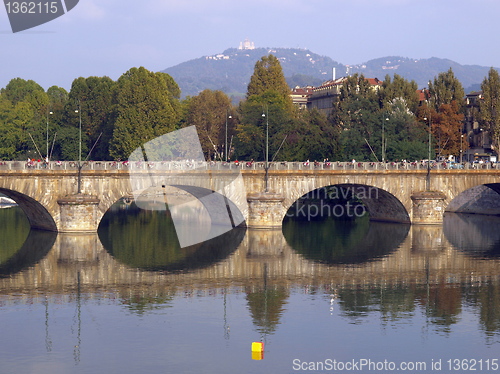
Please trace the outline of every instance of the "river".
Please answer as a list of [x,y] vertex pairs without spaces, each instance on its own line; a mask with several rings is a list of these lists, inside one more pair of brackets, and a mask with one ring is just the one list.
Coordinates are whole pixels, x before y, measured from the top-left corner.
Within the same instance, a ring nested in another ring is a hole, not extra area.
[[[500,217],[446,214],[443,226],[415,226],[369,222],[366,218],[307,222],[288,220],[281,230],[255,230],[239,228],[201,245],[180,249],[168,211],[143,211],[132,205],[121,204],[106,215],[97,234],[76,235],[31,231],[24,215],[17,207],[0,210],[0,373],[277,373],[336,372],[500,372]],[[251,355],[252,342],[264,342],[263,354]]]

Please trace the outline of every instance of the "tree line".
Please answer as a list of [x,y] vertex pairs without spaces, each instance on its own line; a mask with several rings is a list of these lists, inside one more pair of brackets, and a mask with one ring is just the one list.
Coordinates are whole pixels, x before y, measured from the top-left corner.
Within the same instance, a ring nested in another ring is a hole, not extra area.
[[[82,140],[82,159],[101,160],[126,160],[134,149],[163,134],[188,126],[196,126],[206,160],[265,160],[267,143],[269,161],[340,160],[378,161],[384,160],[420,160],[428,157],[428,136],[431,131],[431,156],[459,155],[464,125],[465,108],[463,88],[451,69],[440,74],[431,81],[423,103],[417,91],[417,84],[398,75],[388,76],[376,90],[363,75],[354,75],[346,78],[329,114],[314,110],[299,110],[292,102],[279,60],[274,55],[267,55],[256,62],[245,99],[234,105],[225,93],[215,90],[205,90],[181,101],[180,88],[172,77],[165,73],[149,71],[143,67],[130,69],[115,81],[107,77],[80,77],[74,80],[69,92],[54,85],[46,91],[34,81],[14,78],[0,92],[0,160],[43,159],[48,156],[53,160],[78,160],[80,135]],[[475,114],[484,129],[490,133],[494,146],[498,147],[500,131],[500,114],[496,111],[500,98],[500,80],[497,71],[492,68],[482,84],[483,98]]]

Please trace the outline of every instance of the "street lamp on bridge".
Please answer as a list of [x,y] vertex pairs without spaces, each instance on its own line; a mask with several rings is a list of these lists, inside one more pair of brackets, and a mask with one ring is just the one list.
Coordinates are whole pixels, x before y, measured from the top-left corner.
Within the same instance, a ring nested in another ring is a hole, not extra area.
[[[384,126],[385,124],[383,120],[382,123],[382,162],[385,162],[385,142],[384,133],[385,131]],[[386,116],[385,121],[389,121],[389,118],[387,117]]]
[[226,115],[225,132],[225,157],[226,163],[228,160],[228,123],[228,118],[231,119],[232,117],[230,114],[229,117],[226,109]]
[[77,99],[78,109],[74,110],[76,111],[74,112],[79,114],[79,152],[78,173],[78,194],[81,194],[81,167],[82,169],[81,162],[81,150],[82,146],[81,129],[81,108],[80,101],[81,100]]
[[462,148],[463,140],[463,136],[465,135],[461,134],[460,143],[460,163],[462,163],[463,147]]
[[[430,171],[431,151],[431,114],[429,111],[429,120],[428,139],[428,153],[427,172],[427,176],[426,183],[427,191],[430,191]],[[427,117],[424,117],[424,120],[427,120]]]
[[46,162],[50,161],[49,160],[49,139],[48,135],[49,131],[49,114],[51,115],[54,113],[51,111],[49,111],[49,107],[47,105],[47,110],[46,135]]
[[268,132],[269,125],[268,120],[268,106],[266,106],[267,115],[263,111],[262,116],[266,118],[266,150],[265,155],[266,159],[265,168],[265,191],[267,194],[268,190],[268,171],[269,167],[268,156],[268,137],[269,139]]

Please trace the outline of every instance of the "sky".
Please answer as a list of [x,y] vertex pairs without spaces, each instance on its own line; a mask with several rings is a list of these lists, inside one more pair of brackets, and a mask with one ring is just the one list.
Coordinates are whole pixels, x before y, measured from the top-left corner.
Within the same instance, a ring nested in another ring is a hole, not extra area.
[[79,77],[107,76],[115,80],[132,67],[143,66],[152,71],[159,71],[189,60],[223,52],[226,48],[237,47],[246,38],[254,42],[256,47],[279,47],[304,48],[321,55],[327,56],[340,63],[353,65],[384,56],[400,56],[418,59],[434,57],[445,58],[464,64],[500,67],[500,33],[496,28],[500,13],[500,1],[495,0],[225,0],[80,0],[75,7],[57,19],[25,31],[13,33],[8,19],[6,7],[0,8],[0,40],[1,50],[0,88],[5,87],[12,78],[32,79],[46,89],[54,85],[70,90],[73,80]]

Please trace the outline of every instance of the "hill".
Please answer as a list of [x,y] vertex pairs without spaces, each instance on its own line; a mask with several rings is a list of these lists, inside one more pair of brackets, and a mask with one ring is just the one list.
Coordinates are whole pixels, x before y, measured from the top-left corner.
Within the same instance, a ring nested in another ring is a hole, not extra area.
[[255,64],[262,56],[273,54],[280,60],[284,74],[290,85],[318,85],[332,77],[333,67],[337,72],[341,71],[345,73],[346,67],[328,57],[318,55],[308,50],[283,48],[258,48],[251,50],[241,50],[232,47],[217,55],[203,57],[185,62],[162,71],[170,74],[180,86],[183,97],[196,95],[204,89],[221,90],[230,96],[239,97],[245,96],[250,77],[253,73]]
[[432,58],[419,60],[394,56],[390,56],[371,60],[363,64],[350,66],[350,72],[355,73],[362,73],[368,77],[377,77],[383,80],[388,73],[391,76],[397,74],[409,80],[415,80],[419,88],[428,87],[429,80],[433,80],[441,72],[446,72],[451,67],[455,75],[460,81],[466,93],[479,89],[480,84],[487,75],[490,67],[486,67],[477,65],[462,65],[453,61],[448,59]]
[[361,64],[348,66],[335,61],[329,57],[319,55],[305,49],[285,48],[269,48],[241,49],[231,48],[219,54],[194,59],[163,70],[163,72],[170,74],[180,86],[183,97],[196,95],[204,89],[222,90],[236,101],[245,96],[246,90],[256,62],[264,55],[272,54],[279,58],[285,76],[290,87],[310,85],[316,86],[332,78],[334,67],[336,78],[347,74],[362,73],[367,77],[376,77],[383,80],[388,73],[392,77],[395,73],[409,80],[415,80],[420,88],[427,87],[429,80],[433,80],[440,72],[445,72],[451,67],[456,77],[461,81],[466,93],[478,89],[479,85],[487,75],[490,67],[474,65],[463,65],[447,59],[433,58],[420,60],[395,56],[377,58]]

